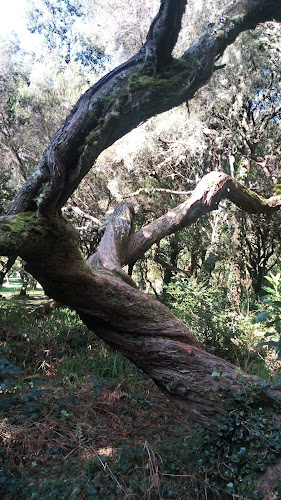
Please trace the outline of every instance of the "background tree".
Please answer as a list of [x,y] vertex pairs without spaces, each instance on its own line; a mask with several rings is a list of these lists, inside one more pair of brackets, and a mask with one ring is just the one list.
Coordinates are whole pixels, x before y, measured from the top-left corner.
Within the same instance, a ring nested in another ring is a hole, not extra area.
[[63,65],[75,61],[79,61],[83,66],[93,70],[102,65],[106,59],[103,49],[98,46],[93,44],[93,39],[85,34],[85,30],[81,30],[81,23],[85,22],[87,13],[83,7],[82,2],[75,0],[41,0],[41,2],[35,4],[31,0],[28,15],[29,20],[28,27],[31,33],[37,33],[43,36],[47,49],[53,54],[55,53]]

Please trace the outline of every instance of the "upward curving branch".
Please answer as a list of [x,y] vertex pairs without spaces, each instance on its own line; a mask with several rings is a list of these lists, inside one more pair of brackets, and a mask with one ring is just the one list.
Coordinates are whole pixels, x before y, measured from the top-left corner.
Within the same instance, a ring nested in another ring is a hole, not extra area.
[[206,84],[214,72],[215,62],[240,33],[253,28],[259,23],[270,20],[281,21],[281,13],[280,2],[275,0],[235,0],[219,17],[216,22],[208,26],[180,59],[172,59],[171,54],[177,38],[186,1],[182,0],[162,0],[159,12],[152,23],[147,40],[137,54],[107,75],[83,94],[62,126],[55,134],[45,152],[38,168],[25,185],[11,208],[10,213],[15,213],[26,210],[38,210],[46,215],[58,211],[66,202],[102,151],[143,121],[191,99],[199,88]]
[[[133,219],[133,209],[126,204],[119,204],[113,214],[102,239],[100,247],[97,253],[90,257],[88,261],[89,265],[94,265],[98,262],[101,267],[110,270],[120,270],[125,265],[132,266],[154,244],[166,237],[181,230],[185,227],[191,225],[204,215],[218,208],[219,202],[226,198],[248,213],[267,214],[273,213],[281,209],[281,196],[276,196],[266,199],[246,188],[240,183],[223,172],[214,171],[204,176],[195,189],[190,194],[187,200],[134,233],[132,229]],[[113,229],[115,225],[119,228],[119,232]],[[113,249],[118,247],[118,254]]]
[[151,25],[145,45],[146,51],[146,60],[148,56],[154,60],[155,68],[155,72],[160,71],[172,60],[172,52],[176,44],[181,27],[181,23],[182,17],[185,11],[187,0],[177,0],[177,3],[173,0],[161,0],[160,10]]
[[265,199],[245,187],[233,178],[222,172],[211,172],[202,178],[202,179],[186,201],[131,235],[128,241],[126,256],[124,260],[124,264],[132,265],[155,243],[163,238],[172,234],[192,224],[202,216],[216,209],[219,203],[222,199],[228,199],[240,208],[249,213],[272,213],[281,209],[281,197],[277,196]]

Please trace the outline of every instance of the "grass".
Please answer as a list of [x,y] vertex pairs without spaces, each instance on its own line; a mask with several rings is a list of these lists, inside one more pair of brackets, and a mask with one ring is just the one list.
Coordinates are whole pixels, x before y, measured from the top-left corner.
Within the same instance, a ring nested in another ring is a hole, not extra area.
[[[13,298],[13,300],[19,295],[22,283],[22,280],[19,278],[9,278],[9,282],[5,281],[2,287],[0,287],[0,294],[2,294],[3,298],[8,299]],[[35,290],[34,291],[30,285],[29,284],[27,290],[28,298],[32,299],[37,300],[41,297],[41,298],[44,297],[44,292],[42,288],[38,283],[37,286]]]
[[[22,499],[59,500],[69,499],[88,500],[120,499],[139,500],[167,499],[182,500],[206,500],[256,497],[233,496],[229,491],[230,479],[224,480],[216,473],[221,456],[215,454],[216,445],[206,438],[203,431],[187,424],[185,416],[175,409],[144,374],[117,352],[109,348],[82,324],[78,316],[67,308],[57,308],[49,316],[42,315],[42,305],[48,300],[40,294],[21,300],[12,297],[11,288],[0,301],[2,318],[8,323],[0,323],[0,357],[6,358],[9,383],[2,391],[0,403],[0,498],[4,500]],[[18,374],[13,366],[21,369]],[[206,468],[202,456],[207,460]]]
[[[188,437],[189,429],[184,418],[137,368],[118,353],[110,349],[83,325],[75,313],[66,308],[60,308],[43,318],[37,310],[43,304],[42,296],[23,300],[12,299],[10,289],[5,298],[0,301],[2,317],[7,321],[1,329],[0,338],[0,353],[13,365],[19,367],[21,373],[11,377],[9,386],[2,391],[0,405],[0,455],[3,462],[0,474],[0,497],[4,499],[23,498],[57,499],[154,498],[161,498],[159,491],[169,487],[172,493],[172,482],[178,488],[179,479],[163,475],[161,483],[157,460],[161,457],[153,450],[160,444],[170,442],[178,447],[182,444],[183,431]],[[174,498],[170,493],[166,498]]]

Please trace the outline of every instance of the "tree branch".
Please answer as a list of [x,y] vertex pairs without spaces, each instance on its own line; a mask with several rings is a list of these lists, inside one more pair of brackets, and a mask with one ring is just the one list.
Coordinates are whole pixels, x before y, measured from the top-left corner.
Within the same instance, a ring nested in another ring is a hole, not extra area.
[[[89,266],[97,265],[106,269],[114,270],[120,274],[120,269],[125,265],[132,266],[154,244],[166,237],[192,224],[205,214],[217,209],[221,200],[228,199],[247,213],[266,214],[273,213],[281,208],[281,196],[276,196],[266,199],[246,188],[240,183],[223,172],[214,171],[203,177],[187,200],[136,232],[132,232],[133,214],[132,205],[118,204],[107,226],[98,251],[88,259]],[[118,231],[113,224],[117,224]],[[121,275],[124,279],[124,270]]]
[[116,273],[130,285],[136,287],[135,283],[129,275],[123,271],[122,266],[128,238],[131,231],[134,212],[132,206],[125,204],[118,204],[110,218],[101,241],[98,251],[90,257],[87,262],[90,266],[100,269],[102,268]]
[[[34,205],[46,214],[54,213],[62,207],[91,167],[100,153],[110,145],[145,120],[191,99],[199,88],[206,84],[212,75],[216,59],[221,56],[227,46],[233,42],[241,32],[255,27],[258,23],[270,20],[281,20],[280,5],[274,0],[236,0],[220,17],[216,23],[209,26],[184,54],[180,60],[170,59],[170,52],[176,40],[180,25],[180,19],[184,9],[185,1],[163,0],[158,14],[151,27],[147,41],[136,55],[100,80],[81,97],[61,128],[56,132],[44,154],[39,169],[24,187],[12,209],[13,213],[20,210],[34,210]],[[158,63],[147,57],[148,46],[156,55]],[[35,190],[34,177],[37,181]]]
[[228,199],[245,211],[249,213],[272,213],[281,209],[281,197],[273,197],[266,199],[247,189],[241,184],[229,176],[221,172],[212,172],[204,176],[188,199],[184,202],[144,227],[130,236],[128,241],[127,252],[123,264],[133,264],[155,243],[187,226],[192,224],[202,216],[216,209],[219,203],[222,199]]
[[189,195],[193,192],[191,191],[186,191],[174,190],[162,188],[139,188],[139,189],[125,196],[124,199],[128,198],[135,197],[142,193],[149,194],[151,194],[157,192],[165,193],[169,194],[188,195]]
[[153,260],[164,268],[170,271],[183,277],[190,277],[191,273],[185,270],[179,268],[171,264],[160,252],[159,248],[157,248],[155,252],[153,254]]
[[103,223],[98,219],[85,212],[78,207],[76,206],[68,205],[62,208],[62,212],[73,212],[78,215],[91,221],[97,226],[102,227],[103,225]]
[[178,38],[181,27],[181,22],[186,6],[187,0],[179,0],[176,2],[173,0],[161,0],[160,10],[151,25],[145,45],[147,57],[150,53],[150,57],[155,60],[156,71],[160,71],[163,67],[169,63],[172,57],[171,55]]

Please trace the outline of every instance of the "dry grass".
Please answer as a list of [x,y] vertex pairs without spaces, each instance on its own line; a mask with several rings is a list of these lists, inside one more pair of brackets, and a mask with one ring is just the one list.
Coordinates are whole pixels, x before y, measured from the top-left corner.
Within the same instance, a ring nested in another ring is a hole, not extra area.
[[[14,407],[6,411],[6,418],[0,423],[0,435],[7,449],[7,453],[10,459],[17,462],[31,463],[35,461],[45,460],[46,451],[59,448],[60,455],[66,460],[70,457],[77,457],[81,460],[91,460],[97,453],[101,455],[114,455],[120,444],[132,439],[136,443],[144,443],[150,457],[149,464],[153,458],[147,444],[168,437],[170,432],[175,425],[182,425],[187,433],[185,420],[182,414],[178,413],[150,381],[143,381],[142,396],[143,401],[149,399],[153,407],[153,413],[150,406],[142,408],[138,401],[128,394],[125,381],[114,388],[104,386],[99,394],[94,393],[91,377],[87,376],[81,383],[74,385],[65,380],[63,386],[51,387],[47,379],[44,381],[42,376],[40,389],[46,390],[40,396],[39,409],[41,418],[37,421],[27,421],[20,425],[16,423],[22,414],[22,406],[18,408]],[[59,410],[61,401],[66,401],[70,393],[80,402],[76,405],[69,402],[66,410]],[[151,464],[148,469],[153,471]],[[157,419],[154,418],[157,411]]]

